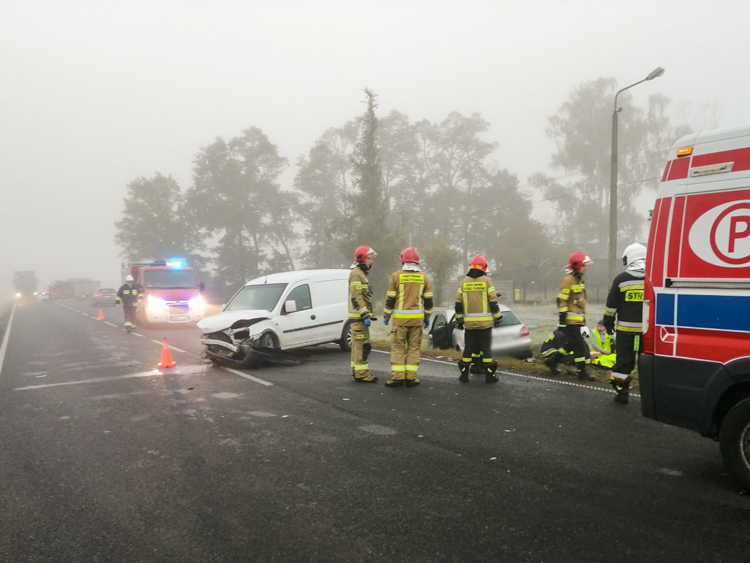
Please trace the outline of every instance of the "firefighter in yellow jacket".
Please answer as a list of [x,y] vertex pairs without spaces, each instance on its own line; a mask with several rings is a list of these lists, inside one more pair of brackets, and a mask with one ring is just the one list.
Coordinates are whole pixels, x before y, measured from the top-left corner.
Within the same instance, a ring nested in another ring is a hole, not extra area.
[[370,246],[362,245],[355,250],[354,263],[349,278],[349,309],[350,329],[352,338],[351,353],[351,375],[355,377],[355,381],[365,383],[375,383],[378,378],[372,376],[369,370],[368,358],[371,350],[369,328],[372,321],[377,320],[373,315],[372,292],[368,277],[376,253]]
[[[565,276],[561,284],[561,290],[557,297],[559,320],[558,326],[568,339],[567,350],[572,353],[578,373],[578,378],[585,381],[593,381],[597,378],[588,373],[587,365],[590,361],[590,351],[584,339],[590,336],[590,332],[585,323],[586,303],[587,295],[583,278],[589,265],[592,261],[584,252],[574,252],[569,257],[568,266],[564,269]],[[557,367],[558,357],[554,355],[546,359],[545,363],[555,376],[560,373]]]
[[422,338],[422,328],[428,328],[433,307],[433,295],[430,279],[419,269],[420,256],[414,248],[409,247],[402,252],[400,258],[403,267],[391,276],[387,292],[384,310],[384,324],[388,325],[392,317],[393,325],[391,336],[391,379],[384,384],[389,387],[416,386],[420,383],[417,377]]
[[491,347],[493,326],[499,326],[502,318],[493,282],[487,275],[487,259],[482,255],[477,255],[472,259],[467,277],[460,283],[455,300],[455,307],[457,326],[459,330],[465,329],[465,345],[459,366],[461,382],[468,382],[472,362],[481,363],[486,383],[494,383],[499,380],[495,374],[497,370],[497,362],[493,361]]

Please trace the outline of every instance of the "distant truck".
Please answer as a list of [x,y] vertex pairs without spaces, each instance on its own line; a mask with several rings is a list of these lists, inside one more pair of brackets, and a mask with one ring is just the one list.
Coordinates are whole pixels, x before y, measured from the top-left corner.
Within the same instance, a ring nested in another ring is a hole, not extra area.
[[205,301],[201,294],[205,288],[204,283],[198,283],[193,269],[185,266],[182,260],[143,260],[131,263],[122,269],[123,281],[128,274],[132,276],[141,296],[141,300],[136,317],[138,323],[145,327],[158,323],[196,323],[205,316]]
[[51,286],[51,292],[57,299],[73,299],[82,300],[91,297],[100,285],[99,281],[93,280],[86,278],[76,278],[72,279],[55,281]]
[[37,279],[34,271],[15,271],[14,273],[13,282],[17,298],[32,298],[37,292]]
[[73,298],[79,300],[87,299],[91,297],[100,286],[100,282],[95,280],[79,278],[69,280],[72,287]]

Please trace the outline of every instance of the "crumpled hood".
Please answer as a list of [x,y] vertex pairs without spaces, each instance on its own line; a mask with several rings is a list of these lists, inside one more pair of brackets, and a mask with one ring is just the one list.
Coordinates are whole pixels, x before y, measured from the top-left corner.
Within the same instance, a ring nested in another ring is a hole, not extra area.
[[249,320],[267,318],[271,318],[271,312],[264,310],[239,310],[235,311],[226,311],[205,318],[197,323],[197,327],[205,333],[210,333],[220,331],[229,328],[236,322],[240,320]]

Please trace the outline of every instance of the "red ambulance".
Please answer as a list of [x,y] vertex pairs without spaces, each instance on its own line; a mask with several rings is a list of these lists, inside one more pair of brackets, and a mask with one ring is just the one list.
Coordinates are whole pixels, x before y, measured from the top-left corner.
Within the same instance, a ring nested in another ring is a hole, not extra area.
[[662,422],[694,430],[719,441],[723,458],[728,469],[746,488],[750,490],[750,127],[687,135],[675,143],[664,171],[653,211],[648,246],[644,303],[643,353],[638,362],[643,415]]

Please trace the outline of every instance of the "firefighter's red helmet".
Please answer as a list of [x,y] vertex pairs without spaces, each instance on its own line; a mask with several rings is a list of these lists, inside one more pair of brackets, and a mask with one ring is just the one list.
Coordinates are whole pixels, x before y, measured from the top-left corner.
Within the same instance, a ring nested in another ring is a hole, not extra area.
[[366,245],[360,245],[355,251],[354,258],[354,262],[358,264],[364,264],[365,260],[367,256],[376,256],[376,252],[370,247]]
[[481,270],[486,273],[487,271],[488,262],[484,256],[480,254],[478,254],[471,260],[470,265],[470,269],[477,269]]
[[420,259],[418,252],[412,247],[408,247],[402,251],[400,256],[400,260],[402,264],[408,262],[419,263]]
[[592,263],[592,261],[590,257],[584,253],[579,251],[576,251],[571,254],[569,258],[568,267],[576,271],[579,271],[582,265],[586,265]]

